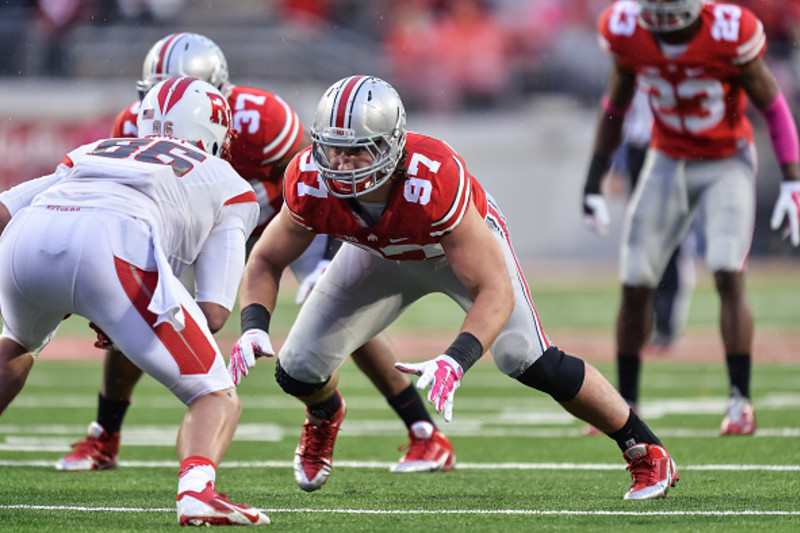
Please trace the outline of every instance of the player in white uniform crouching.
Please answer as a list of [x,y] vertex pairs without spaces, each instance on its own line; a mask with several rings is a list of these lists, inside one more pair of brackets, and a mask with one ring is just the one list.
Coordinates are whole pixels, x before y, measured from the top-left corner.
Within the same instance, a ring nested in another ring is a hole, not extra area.
[[[230,108],[221,93],[209,83],[192,78],[171,78],[156,85],[143,100],[138,125],[141,138],[101,140],[78,148],[66,156],[54,174],[22,186],[27,193],[36,186],[44,189],[23,207],[18,202],[25,195],[11,190],[0,199],[13,217],[0,238],[0,306],[3,310],[3,332],[0,338],[0,414],[21,390],[39,352],[50,340],[66,314],[79,314],[94,323],[139,367],[171,390],[189,408],[178,434],[177,448],[181,463],[177,500],[178,520],[181,525],[269,524],[269,519],[255,508],[231,502],[215,488],[216,468],[233,438],[242,406],[212,333],[223,326],[233,306],[244,265],[245,240],[257,223],[259,210],[253,190],[225,161],[231,130]],[[195,266],[197,289],[195,300],[176,276],[191,263]]]

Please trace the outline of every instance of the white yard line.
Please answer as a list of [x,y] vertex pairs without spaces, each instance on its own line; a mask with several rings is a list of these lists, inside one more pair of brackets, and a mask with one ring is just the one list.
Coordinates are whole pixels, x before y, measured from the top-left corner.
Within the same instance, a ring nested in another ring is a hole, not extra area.
[[[502,463],[457,463],[457,470],[616,470],[624,470],[624,465],[620,463],[579,463],[565,462],[561,463],[551,462],[537,463],[506,462]],[[701,465],[684,465],[679,465],[680,471],[755,471],[796,472],[800,471],[800,465],[711,464]],[[220,468],[292,468],[292,461],[225,461],[220,464]],[[396,464],[395,462],[361,461],[336,461],[335,468],[357,468],[388,469]],[[176,461],[119,461],[119,467],[144,468],[178,468],[180,464]],[[55,460],[0,460],[0,466],[11,467],[53,467]]]
[[[268,508],[259,510],[268,513],[307,513],[330,514],[379,515],[440,515],[444,514],[455,515],[465,514],[472,515],[536,515],[629,516],[649,517],[654,516],[800,516],[800,511],[737,510],[701,511],[607,511],[599,510],[595,511],[577,510],[545,510],[510,509],[503,510],[483,509],[437,510],[423,509],[407,510],[353,509]],[[36,505],[0,505],[0,509],[76,511],[89,512],[127,512],[134,513],[157,512],[175,512],[174,508],[111,507],[66,506]]]

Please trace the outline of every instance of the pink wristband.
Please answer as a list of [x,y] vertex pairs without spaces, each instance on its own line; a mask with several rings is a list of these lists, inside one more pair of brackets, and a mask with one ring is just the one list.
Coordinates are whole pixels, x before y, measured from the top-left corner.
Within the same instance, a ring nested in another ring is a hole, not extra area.
[[604,95],[601,99],[601,105],[605,111],[615,118],[621,118],[625,116],[627,112],[627,109],[621,109],[617,108],[611,104],[608,95]]
[[800,143],[796,125],[783,94],[779,91],[774,101],[761,110],[766,120],[771,140],[778,162],[782,164],[800,161]]

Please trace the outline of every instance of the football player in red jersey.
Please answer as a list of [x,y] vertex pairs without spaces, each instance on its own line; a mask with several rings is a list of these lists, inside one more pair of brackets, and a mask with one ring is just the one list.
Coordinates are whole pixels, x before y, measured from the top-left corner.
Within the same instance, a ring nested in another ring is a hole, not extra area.
[[750,11],[738,5],[690,0],[618,1],[603,12],[598,23],[601,41],[614,57],[607,94],[604,98],[583,197],[584,216],[589,225],[603,231],[609,217],[599,186],[610,156],[620,140],[620,127],[638,84],[647,93],[655,121],[652,141],[624,223],[621,259],[622,299],[617,322],[617,359],[620,394],[633,406],[638,400],[640,353],[650,331],[653,291],[666,263],[700,208],[705,216],[706,260],[713,273],[721,304],[720,325],[730,383],[730,402],[719,432],[723,435],[750,435],[757,425],[750,397],[750,385],[753,320],[745,291],[745,270],[754,227],[756,159],[751,125],[745,114],[747,98],[763,113],[783,176],[779,197],[772,218],[772,228],[778,229],[786,217],[793,245],[799,245],[798,204],[800,197],[800,174],[797,128],[785,100],[762,57],[767,44],[762,24]]
[[[231,107],[234,128],[238,133],[231,142],[230,159],[232,167],[253,187],[260,207],[260,218],[248,244],[252,245],[280,208],[282,202],[284,169],[295,154],[309,145],[311,140],[294,110],[277,95],[261,89],[230,84],[226,57],[213,41],[202,35],[193,33],[175,33],[160,39],[146,55],[143,65],[143,78],[136,84],[140,97],[162,79],[176,75],[189,75],[207,81],[222,91]],[[385,335],[380,335],[354,350],[352,355],[359,368],[370,378],[408,428],[411,444],[408,451],[392,470],[398,472],[427,472],[441,469],[445,461],[454,462],[452,444],[436,427],[421,398],[407,377],[396,372],[393,365],[398,358],[394,347]],[[74,445],[74,450],[57,462],[56,469],[65,471],[106,469],[116,467],[121,425],[141,371],[107,341],[103,379],[98,399],[98,419],[90,424],[88,436]],[[328,265],[336,247],[336,241],[321,235],[306,252],[290,266],[301,284],[297,299],[299,304]],[[112,129],[112,137],[135,137],[138,132],[136,126],[140,105],[138,100],[117,116]],[[237,385],[240,375],[234,375],[234,381]]]
[[281,350],[276,369],[276,380],[287,393],[300,399],[307,407],[307,417],[294,460],[295,480],[307,492],[321,488],[331,473],[334,442],[347,409],[337,389],[336,369],[353,349],[385,328],[417,299],[436,291],[448,295],[467,312],[455,341],[439,357],[420,363],[397,363],[401,371],[419,375],[418,388],[431,386],[428,398],[448,422],[452,417],[454,395],[463,375],[490,348],[497,368],[521,384],[546,392],[572,414],[604,430],[619,444],[634,479],[625,499],[662,498],[679,477],[675,464],[661,443],[593,366],[556,348],[545,334],[511,245],[505,220],[494,202],[467,169],[464,161],[445,141],[406,131],[404,105],[395,90],[383,80],[369,76],[350,76],[332,85],[320,99],[312,132],[313,146],[297,154],[285,172],[284,206],[267,227],[249,257],[240,292],[243,336],[234,345],[231,364],[257,353],[270,354],[269,321],[275,306],[281,273],[321,233],[345,242],[299,314]]

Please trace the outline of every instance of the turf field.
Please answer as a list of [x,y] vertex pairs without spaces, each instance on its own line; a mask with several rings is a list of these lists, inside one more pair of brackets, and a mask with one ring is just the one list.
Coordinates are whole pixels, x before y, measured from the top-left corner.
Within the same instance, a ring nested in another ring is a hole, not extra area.
[[[699,272],[688,340],[671,355],[649,358],[644,367],[641,411],[676,459],[682,478],[665,501],[623,502],[630,479],[616,445],[607,438],[582,436],[583,424],[567,415],[548,397],[525,388],[500,374],[487,359],[469,371],[456,395],[454,421],[448,424],[435,417],[454,443],[459,462],[455,474],[394,475],[388,472],[405,440],[405,429],[374,389],[349,360],[342,368],[340,389],[350,408],[336,447],[334,470],[329,483],[316,493],[304,493],[294,485],[290,464],[304,415],[299,403],[281,392],[272,379],[273,361],[262,361],[239,389],[245,408],[237,436],[218,472],[219,487],[233,499],[267,510],[273,531],[574,531],[800,531],[800,359],[792,347],[781,354],[756,353],[752,389],[760,427],[754,437],[722,438],[715,436],[726,401],[727,385],[715,330],[716,302],[712,288]],[[92,353],[82,323],[70,320],[58,337],[67,344],[49,346],[36,365],[25,389],[0,419],[0,531],[162,530],[176,527],[174,500],[177,476],[174,441],[185,408],[150,377],[142,379],[124,427],[120,470],[110,472],[62,474],[51,467],[93,419],[101,368],[98,359],[76,361],[68,341],[78,335],[84,353]],[[562,345],[595,347],[598,357],[590,357],[607,376],[615,375],[607,350],[618,293],[611,274],[571,280],[561,271],[532,288],[547,331]],[[780,266],[753,266],[749,285],[759,339],[784,338],[796,342],[800,321],[800,282],[794,262]],[[408,358],[433,357],[452,334],[441,329],[457,327],[461,316],[450,303],[433,297],[421,303],[392,330],[392,336]],[[290,290],[277,315],[274,335],[278,343],[293,313]],[[235,333],[236,316],[220,340],[228,346]]]

